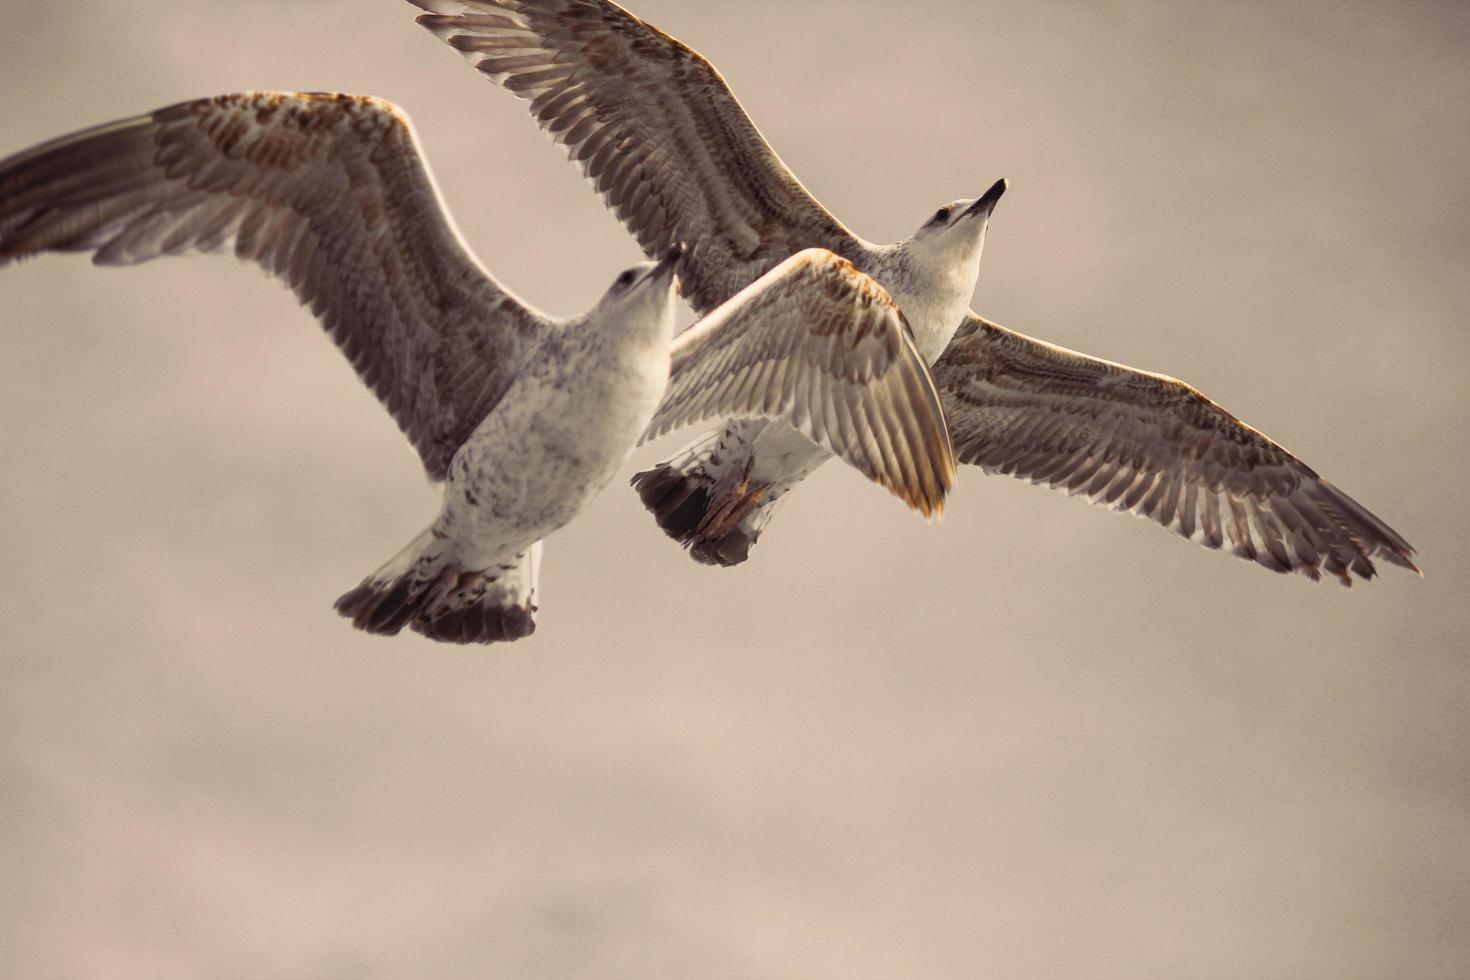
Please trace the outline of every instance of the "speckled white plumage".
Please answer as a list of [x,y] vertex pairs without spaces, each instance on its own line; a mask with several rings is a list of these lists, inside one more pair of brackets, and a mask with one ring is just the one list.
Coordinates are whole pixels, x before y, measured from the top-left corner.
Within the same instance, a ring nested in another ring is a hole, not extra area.
[[340,600],[337,608],[361,627],[388,633],[411,608],[408,624],[435,639],[466,642],[516,638],[533,631],[538,604],[538,571],[543,539],[570,522],[609,483],[652,418],[667,384],[674,319],[671,259],[625,272],[590,312],[561,322],[544,321],[539,340],[499,401],[451,457],[440,512],[428,530],[391,561]]

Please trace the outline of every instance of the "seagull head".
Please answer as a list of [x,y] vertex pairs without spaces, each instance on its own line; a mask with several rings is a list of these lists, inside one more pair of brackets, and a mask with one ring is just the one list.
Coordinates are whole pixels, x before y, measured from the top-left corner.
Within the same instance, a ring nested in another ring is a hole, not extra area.
[[676,291],[676,268],[685,248],[680,244],[674,244],[656,261],[644,262],[625,270],[617,277],[599,302],[599,308],[626,317],[655,317],[661,322],[666,319],[672,330]]
[[1008,186],[1007,179],[999,179],[979,198],[954,200],[939,208],[903,245],[910,258],[947,276],[957,274],[968,278],[972,286],[978,271],[980,257],[989,220],[996,205]]

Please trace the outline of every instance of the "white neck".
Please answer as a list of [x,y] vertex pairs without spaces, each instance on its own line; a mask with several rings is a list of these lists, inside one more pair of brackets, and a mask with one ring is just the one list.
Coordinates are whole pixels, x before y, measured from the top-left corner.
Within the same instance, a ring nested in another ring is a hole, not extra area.
[[904,312],[914,333],[916,344],[922,356],[931,363],[940,356],[968,311],[978,276],[983,236],[971,255],[960,257],[960,261],[937,262],[910,249],[907,241],[878,250],[874,253],[872,266],[865,270],[887,288]]

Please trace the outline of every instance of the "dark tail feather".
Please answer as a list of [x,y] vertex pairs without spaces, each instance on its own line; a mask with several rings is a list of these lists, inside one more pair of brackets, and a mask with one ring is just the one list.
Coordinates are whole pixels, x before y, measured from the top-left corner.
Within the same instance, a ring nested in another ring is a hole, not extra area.
[[340,614],[353,620],[354,626],[368,632],[385,635],[396,635],[406,625],[417,609],[417,601],[412,582],[405,576],[388,583],[387,587],[374,584],[370,578],[337,600],[334,606]]
[[512,642],[530,635],[535,631],[534,606],[493,606],[481,604],[452,611],[422,624],[415,624],[414,629],[432,640],[462,644],[475,643]]
[[744,521],[760,503],[764,488],[753,493],[744,485],[721,490],[715,477],[698,471],[681,471],[678,461],[671,461],[635,475],[632,482],[646,508],[653,513],[660,528],[686,548],[699,563],[729,567],[744,562],[759,536],[759,530],[748,526]]
[[374,634],[395,635],[406,626],[433,640],[456,643],[488,643],[518,640],[535,632],[536,582],[540,542],[511,561],[478,570],[464,569],[445,545],[426,532],[388,564],[338,599],[334,607],[357,628]]

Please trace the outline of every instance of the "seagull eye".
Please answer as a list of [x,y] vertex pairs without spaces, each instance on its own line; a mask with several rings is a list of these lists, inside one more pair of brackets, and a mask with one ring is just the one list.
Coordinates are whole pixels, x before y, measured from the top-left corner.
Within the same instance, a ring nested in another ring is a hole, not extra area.
[[935,214],[932,220],[935,222],[940,222],[947,221],[951,214],[951,208],[947,206],[939,209]]
[[615,286],[619,288],[625,288],[633,282],[635,275],[634,270],[627,270],[620,275],[615,282]]

